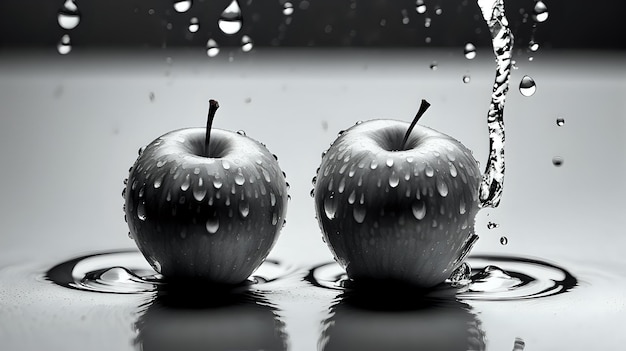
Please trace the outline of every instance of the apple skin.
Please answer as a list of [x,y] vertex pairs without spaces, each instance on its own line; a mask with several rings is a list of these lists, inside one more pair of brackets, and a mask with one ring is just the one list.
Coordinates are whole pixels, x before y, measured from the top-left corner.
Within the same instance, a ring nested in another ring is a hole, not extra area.
[[315,209],[323,237],[337,261],[354,281],[374,281],[383,280],[403,282],[422,288],[429,288],[444,282],[461,263],[477,238],[474,232],[475,216],[479,209],[478,192],[481,176],[477,163],[468,149],[455,139],[429,128],[417,125],[408,137],[405,149],[401,144],[410,123],[392,120],[373,120],[357,124],[342,133],[323,156],[315,181],[314,191]]
[[191,128],[170,132],[156,139],[143,150],[131,169],[123,195],[125,199],[125,213],[131,236],[144,256],[156,271],[160,272],[165,278],[199,280],[222,284],[237,284],[247,279],[266,258],[277,239],[285,219],[288,201],[288,184],[275,156],[261,143],[238,133],[212,128],[209,148],[211,157],[205,157],[205,128]]

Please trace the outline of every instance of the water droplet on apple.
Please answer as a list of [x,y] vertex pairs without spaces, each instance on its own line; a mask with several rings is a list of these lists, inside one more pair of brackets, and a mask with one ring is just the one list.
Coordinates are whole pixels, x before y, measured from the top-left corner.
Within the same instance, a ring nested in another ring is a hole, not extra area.
[[272,192],[270,192],[270,203],[272,207],[275,206],[276,202],[276,197],[274,193]]
[[239,212],[243,218],[246,218],[249,214],[250,210],[249,203],[246,201],[242,201],[240,202],[239,203]]
[[498,228],[500,225],[494,222],[490,221],[489,223],[488,221],[487,228],[491,230],[492,229]]
[[266,182],[270,183],[271,182],[271,178],[269,172],[264,168],[262,169],[261,169],[263,176]]
[[156,189],[160,188],[162,184],[163,178],[164,180],[164,176],[165,175],[161,174],[155,180],[153,184],[153,187]]
[[471,76],[469,75],[464,75],[462,78],[463,83],[467,84],[471,82]]
[[143,198],[145,190],[144,187],[142,187],[139,189],[138,196],[139,198]]
[[337,201],[333,194],[331,193],[328,197],[324,199],[323,205],[326,216],[329,220],[333,220],[335,217],[337,209]]
[[199,26],[199,21],[197,17],[192,17],[190,20],[188,27],[189,32],[191,33],[195,33],[199,30],[200,24]]
[[503,246],[508,244],[508,238],[506,236],[502,236],[500,239],[501,246],[502,244]]
[[190,186],[190,176],[191,175],[187,174],[183,182],[180,186],[180,189],[183,191],[187,191]]
[[210,57],[214,57],[218,55],[220,51],[220,49],[217,43],[214,39],[209,39],[207,42],[206,47],[206,51],[208,56]]
[[370,169],[374,170],[375,169],[378,167],[378,163],[376,159],[373,159],[370,164]]
[[317,176],[314,176],[312,179],[312,185],[315,186],[317,181]]
[[138,204],[137,209],[137,216],[140,220],[144,221],[146,220],[145,203],[146,202],[142,201]]
[[315,189],[311,189],[310,194],[310,195],[313,199],[315,196]]
[[425,202],[421,201],[418,200],[412,204],[412,212],[414,216],[417,220],[421,220],[425,217],[426,213],[426,207]]
[[476,52],[476,48],[474,44],[468,42],[468,43],[465,44],[464,49],[464,54],[465,58],[470,60],[475,58],[477,54]]
[[454,179],[457,175],[457,170],[455,166],[452,162],[449,162],[450,174]]
[[241,169],[239,169],[239,172],[235,175],[234,180],[237,185],[242,186],[245,182],[245,178],[241,172]]
[[285,2],[283,6],[283,11],[282,11],[285,16],[289,16],[293,14],[294,10],[293,5],[291,2]]
[[537,1],[533,9],[533,14],[532,16],[533,20],[539,23],[546,21],[548,17],[548,11],[547,7],[543,1]]
[[242,25],[242,16],[240,7],[237,0],[233,0],[225,9],[220,16],[218,20],[218,26],[225,34],[229,35],[236,34],[241,29]]
[[437,181],[437,189],[439,193],[442,197],[446,197],[447,196],[449,191],[448,186],[445,182],[439,179]]
[[206,224],[205,224],[207,232],[211,234],[215,234],[218,231],[219,227],[219,218],[216,216],[207,220]]
[[348,203],[350,204],[354,204],[356,199],[356,194],[354,189],[350,194],[348,198]]
[[213,181],[213,185],[215,189],[220,189],[223,185],[223,183],[221,179],[216,177]]
[[522,79],[519,85],[519,90],[522,95],[528,97],[533,95],[536,91],[536,84],[534,80],[529,76],[525,75]]
[[394,160],[392,158],[388,158],[386,161],[387,168],[388,167],[390,168],[393,167],[394,163]]
[[552,160],[553,165],[558,167],[562,165],[564,161],[562,157],[558,156],[554,156]]
[[339,193],[343,193],[345,188],[345,178],[341,178],[340,183],[339,181],[338,189],[337,189]]
[[431,177],[434,175],[434,170],[430,165],[426,165],[425,170],[425,175],[430,178]]
[[361,204],[356,204],[353,209],[353,216],[354,220],[358,223],[363,223],[365,219],[366,215],[366,207]]
[[397,187],[399,184],[399,177],[395,171],[392,171],[388,181],[389,185],[393,188]]
[[278,221],[278,216],[276,212],[273,212],[272,214],[272,218],[271,223],[272,225],[276,225]]
[[77,6],[73,0],[66,0],[61,9],[59,10],[57,18],[59,24],[61,28],[68,30],[75,28],[80,22],[80,13]]
[[416,3],[416,12],[422,14],[424,14],[425,13],[427,9],[425,3],[424,5],[424,0],[417,0]]
[[203,188],[200,184],[199,186],[194,188],[193,192],[193,196],[196,201],[203,201],[207,193],[207,189]]
[[191,8],[192,4],[192,0],[174,0],[173,6],[176,12],[181,13],[183,13],[187,11]]
[[557,126],[561,127],[562,126],[565,124],[565,119],[563,118],[557,118],[556,121]]
[[460,199],[459,209],[459,213],[462,215],[466,213],[466,204],[463,198]]

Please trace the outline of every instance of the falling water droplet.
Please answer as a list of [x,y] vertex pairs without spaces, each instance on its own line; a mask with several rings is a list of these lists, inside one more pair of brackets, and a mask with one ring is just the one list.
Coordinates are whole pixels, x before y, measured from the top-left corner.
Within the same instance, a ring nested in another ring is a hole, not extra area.
[[197,17],[192,17],[190,20],[190,22],[188,28],[189,32],[194,33],[195,33],[199,30],[200,24],[199,26],[199,21]]
[[424,26],[425,28],[429,28],[431,25],[431,18],[427,17],[426,17],[424,22]]
[[532,17],[535,21],[540,23],[546,21],[548,17],[548,11],[547,7],[543,1],[537,1],[533,9],[533,13]]
[[192,0],[174,0],[173,6],[174,6],[175,11],[179,13],[183,13],[187,11],[191,8],[192,4]]
[[425,217],[426,213],[426,206],[424,202],[422,201],[416,201],[416,202],[412,204],[412,212],[414,216],[417,220],[421,220]]
[[250,36],[244,35],[241,40],[241,48],[243,52],[248,52],[252,50],[254,46],[252,39],[249,37]]
[[61,55],[65,55],[69,53],[72,49],[70,37],[67,33],[61,37],[61,38],[57,45],[57,50]]
[[426,5],[424,4],[424,0],[417,0],[416,3],[416,12],[422,14],[424,14],[426,11]]
[[536,52],[539,48],[539,44],[533,41],[530,41],[529,46],[529,50],[533,52]]
[[500,242],[502,246],[507,245],[508,241],[508,238],[506,236],[502,236],[500,239]]
[[474,44],[468,42],[468,43],[465,44],[464,50],[464,54],[465,58],[471,60],[475,58],[477,54],[476,52],[476,48]]
[[464,75],[462,79],[463,83],[467,84],[470,83],[471,79],[471,76],[469,75]]
[[283,14],[287,16],[288,16],[292,15],[294,11],[293,4],[290,2],[285,2],[284,6],[283,7]]
[[206,48],[207,54],[210,57],[214,57],[218,55],[220,51],[220,49],[217,43],[214,39],[209,39],[207,42]]
[[565,124],[565,119],[563,118],[557,118],[556,121],[557,126],[561,127],[562,126]]
[[215,218],[210,218],[206,223],[206,228],[207,232],[211,234],[215,234],[218,231],[219,227],[219,218],[217,217],[213,217]]
[[137,207],[137,216],[140,220],[145,221],[147,217],[146,218],[145,205],[145,201],[144,203],[143,201],[139,203]]
[[222,13],[218,21],[218,26],[225,34],[229,35],[236,34],[241,29],[242,25],[242,16],[240,7],[237,0],[233,0],[226,8]]
[[438,63],[435,61],[431,63],[429,67],[430,69],[434,71],[438,69]]
[[560,167],[563,163],[564,162],[563,158],[559,156],[555,156],[554,158],[553,156],[552,162],[554,166]]
[[500,225],[497,223],[490,221],[489,223],[488,221],[487,228],[491,230],[492,229],[498,228]]
[[529,76],[525,75],[522,79],[519,86],[519,90],[522,95],[528,97],[533,95],[536,91],[536,84],[534,80]]
[[80,13],[76,5],[73,0],[66,0],[61,9],[59,10],[57,18],[59,24],[61,28],[68,30],[75,28],[80,22]]

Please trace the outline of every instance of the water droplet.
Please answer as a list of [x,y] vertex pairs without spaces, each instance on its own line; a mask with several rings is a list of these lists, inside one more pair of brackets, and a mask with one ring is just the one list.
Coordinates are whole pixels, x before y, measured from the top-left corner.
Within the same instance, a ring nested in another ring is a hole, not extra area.
[[434,71],[438,69],[438,63],[435,61],[431,63],[429,67],[430,67],[430,69]]
[[283,9],[283,14],[287,16],[289,16],[293,14],[294,10],[293,6],[291,2],[285,2]]
[[68,30],[75,28],[80,22],[80,14],[76,5],[73,0],[66,0],[61,9],[59,10],[57,18],[59,24],[61,28]]
[[339,193],[343,193],[343,192],[345,188],[345,178],[341,178],[340,182],[338,186],[338,189],[337,189]]
[[269,183],[271,182],[271,178],[269,172],[264,168],[262,169],[261,169],[263,177],[264,177],[265,181]]
[[190,186],[190,178],[189,174],[187,174],[183,182],[180,187],[181,190],[184,191],[188,190],[188,189]]
[[65,55],[69,53],[72,49],[70,36],[68,34],[64,34],[61,38],[57,45],[57,50],[61,55]]
[[547,7],[543,1],[537,1],[533,9],[533,13],[532,17],[535,21],[540,23],[546,21],[548,17],[548,11]]
[[562,165],[564,161],[562,157],[558,156],[554,156],[552,160],[553,165],[558,167]]
[[270,192],[270,202],[272,207],[275,206],[276,202],[276,198],[274,193],[272,192]]
[[326,197],[323,204],[326,217],[330,220],[334,220],[337,209],[337,201],[334,196],[334,194],[330,194],[327,198]]
[[390,168],[393,167],[394,163],[394,160],[392,158],[388,158],[386,161],[387,168],[388,167]]
[[466,213],[466,204],[464,200],[462,199],[460,200],[459,209],[459,213],[462,215]]
[[241,170],[239,170],[239,172],[235,175],[234,179],[236,184],[240,186],[244,184],[245,182],[245,178],[241,172]]
[[429,28],[431,25],[431,18],[427,17],[426,16],[424,23],[424,27]]
[[276,225],[278,221],[278,216],[276,212],[273,212],[272,214],[272,218],[271,223],[272,225]]
[[223,183],[221,179],[222,178],[214,178],[213,182],[213,186],[217,189],[220,189],[222,187]]
[[530,41],[529,46],[529,50],[533,52],[536,52],[539,48],[539,44],[533,41]]
[[370,164],[370,169],[374,170],[375,169],[378,167],[378,163],[376,159],[373,159]]
[[399,176],[395,173],[397,172],[393,171],[388,180],[390,186],[393,188],[397,187],[399,184]]
[[226,170],[230,169],[230,163],[226,160],[222,160],[222,167]]
[[239,204],[239,211],[242,217],[245,218],[249,215],[250,210],[249,205],[247,201],[241,201]]
[[508,241],[508,238],[506,236],[502,236],[500,239],[500,242],[502,246],[507,245]]
[[408,15],[408,11],[406,9],[402,9],[401,11],[402,17],[402,24],[406,24],[405,25],[410,23],[410,19]]
[[219,227],[219,218],[217,217],[213,217],[215,218],[210,218],[206,223],[206,228],[207,232],[211,234],[215,234],[218,231]]
[[475,58],[477,54],[476,52],[476,48],[474,44],[468,42],[468,43],[465,44],[464,51],[464,57],[470,60]]
[[137,216],[140,220],[145,221],[147,217],[146,218],[145,201],[144,203],[143,201],[139,203],[137,207]]
[[311,189],[310,194],[311,198],[314,198],[315,196],[315,189]]
[[355,190],[353,190],[350,194],[348,198],[348,203],[350,204],[354,204],[354,203],[356,199],[356,197]]
[[488,221],[487,228],[491,230],[492,229],[498,228],[500,225],[497,223],[490,221],[489,223]]
[[523,351],[525,348],[525,343],[523,340],[523,339],[516,337],[514,342],[514,346],[512,351]]
[[197,188],[196,186],[193,191],[193,196],[196,201],[202,201],[205,197],[207,193],[207,189],[201,186],[203,185],[199,184]]
[[249,36],[245,35],[244,35],[241,40],[241,48],[243,52],[248,52],[252,50],[254,46],[254,44],[252,40]]
[[317,181],[317,176],[314,176],[311,181],[313,186],[315,186]]
[[226,8],[222,13],[218,21],[218,25],[221,30],[226,34],[230,35],[235,34],[241,29],[242,25],[242,16],[240,7],[237,0],[233,0]]
[[434,170],[430,165],[426,165],[425,170],[425,175],[428,177],[432,177],[434,174]]
[[422,14],[424,14],[426,11],[426,5],[425,5],[423,0],[417,0],[416,3],[416,12]]
[[425,217],[426,213],[426,207],[425,202],[421,201],[417,201],[412,204],[412,212],[414,216],[417,220],[421,220]]
[[199,21],[197,17],[192,17],[190,20],[190,22],[188,28],[189,32],[194,33],[195,33],[199,30],[200,24],[199,26]]
[[469,75],[464,75],[462,78],[463,83],[467,84],[470,83],[471,80],[471,76]]
[[522,79],[519,86],[519,90],[521,94],[527,97],[532,96],[536,91],[536,84],[534,80],[529,76],[525,75]]
[[437,180],[437,189],[439,193],[442,197],[446,197],[447,196],[449,191],[448,186],[445,182],[441,180]]
[[156,178],[153,184],[153,187],[156,189],[160,188],[162,184],[162,182],[164,178],[164,174],[162,174]]
[[179,13],[183,13],[187,11],[191,8],[192,4],[192,0],[174,0],[173,6],[174,6],[175,11]]
[[365,206],[361,205],[355,205],[353,209],[353,216],[354,220],[358,223],[363,223],[365,219],[366,215],[366,210]]
[[564,125],[565,123],[565,119],[563,118],[557,118],[556,121],[557,126],[559,126],[559,127]]
[[220,51],[220,49],[217,43],[214,39],[209,39],[207,42],[206,48],[207,54],[210,57],[214,57],[218,55]]

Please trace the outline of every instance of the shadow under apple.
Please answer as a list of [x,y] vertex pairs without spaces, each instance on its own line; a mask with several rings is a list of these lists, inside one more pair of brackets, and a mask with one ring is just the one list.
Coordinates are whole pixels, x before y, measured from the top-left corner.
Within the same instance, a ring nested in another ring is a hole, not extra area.
[[188,351],[197,350],[287,350],[287,337],[284,331],[284,324],[279,319],[275,308],[260,292],[252,290],[248,286],[226,287],[202,284],[176,283],[171,282],[159,287],[154,298],[143,306],[146,310],[139,318],[135,325],[137,335],[135,342],[138,349],[147,351],[170,350]]
[[476,315],[472,313],[470,306],[456,299],[454,289],[424,291],[406,286],[376,283],[366,283],[351,287],[340,294],[330,310],[331,314],[323,323],[323,330],[318,349],[324,351],[377,350],[393,351],[398,350],[452,351],[485,350],[485,334]]

